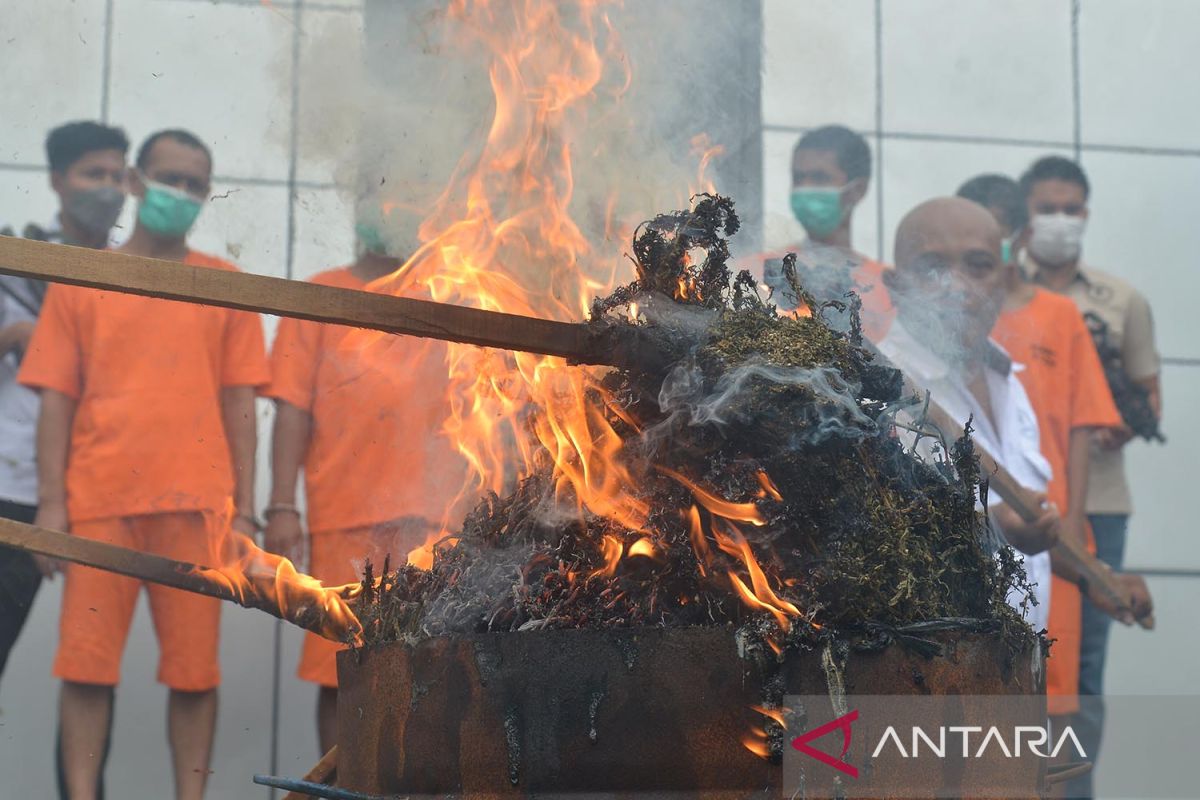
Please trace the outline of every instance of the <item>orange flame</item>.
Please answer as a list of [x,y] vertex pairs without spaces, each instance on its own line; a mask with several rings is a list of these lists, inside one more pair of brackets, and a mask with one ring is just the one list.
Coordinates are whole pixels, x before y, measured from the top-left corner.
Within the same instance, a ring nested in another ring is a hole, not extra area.
[[766,526],[766,521],[762,516],[754,502],[734,503],[723,499],[702,488],[697,484],[673,469],[660,465],[656,465],[656,469],[674,479],[689,489],[700,503],[708,510],[718,516],[737,521],[749,523],[756,526]]
[[629,547],[628,554],[630,557],[637,556],[642,556],[652,558],[657,558],[661,554],[658,548],[650,538],[643,537]]
[[769,497],[782,503],[783,497],[767,473],[763,470],[759,470],[756,476],[762,488],[762,492],[759,497]]
[[298,572],[289,559],[260,549],[251,539],[230,527],[233,513],[231,508],[215,518],[209,561],[220,566],[198,568],[195,573],[215,585],[224,587],[240,605],[268,610],[284,619],[311,629],[332,640],[359,643],[362,626],[347,602],[357,596],[361,589],[359,583],[328,587],[311,576]]
[[[630,266],[610,253],[597,254],[569,213],[574,187],[572,160],[574,133],[586,127],[589,105],[598,98],[622,96],[630,78],[617,35],[603,11],[607,0],[575,0],[569,5],[548,0],[452,0],[446,16],[487,59],[496,108],[482,148],[464,159],[449,186],[419,228],[420,248],[398,271],[372,287],[399,294],[423,292],[436,301],[572,322],[587,314],[593,297],[608,292],[617,282],[616,265]],[[618,457],[624,442],[613,426],[617,419],[632,424],[600,387],[597,370],[568,366],[562,358],[481,349],[471,345],[445,345],[447,417],[440,432],[464,461],[469,476],[449,506],[462,512],[484,491],[502,494],[550,460],[558,505],[605,517],[632,531],[644,531],[650,510],[635,491],[637,483]],[[613,218],[611,200],[605,213],[606,231],[624,230]],[[448,515],[443,521],[443,535],[457,523]],[[602,35],[606,44],[602,53],[596,41]]]
[[610,534],[604,536],[602,544],[602,552],[605,562],[603,567],[592,572],[589,577],[601,576],[608,577],[614,575],[624,550],[624,546],[620,539]]
[[697,559],[697,563],[701,576],[707,576],[707,568],[711,566],[711,551],[705,536],[699,511],[693,503],[686,514],[689,526],[689,537]]
[[795,605],[777,596],[771,587],[748,542],[739,530],[732,523],[727,523],[727,531],[723,533],[718,525],[713,525],[713,535],[720,548],[727,553],[741,560],[748,572],[752,589],[746,586],[740,577],[733,572],[729,573],[731,584],[736,592],[747,605],[753,608],[767,611],[772,614],[783,631],[789,631],[791,626],[790,617],[801,617],[800,611]]

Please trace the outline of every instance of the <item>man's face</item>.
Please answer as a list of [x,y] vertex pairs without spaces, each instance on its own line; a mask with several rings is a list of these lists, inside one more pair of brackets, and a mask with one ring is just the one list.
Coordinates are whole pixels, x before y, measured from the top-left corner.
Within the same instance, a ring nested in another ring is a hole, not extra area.
[[1030,188],[1027,203],[1030,216],[1058,214],[1086,218],[1088,213],[1083,187],[1076,183],[1057,179],[1048,179],[1035,182]]
[[[204,151],[184,144],[166,136],[154,143],[142,171],[146,179],[182,190],[202,202],[208,199],[211,188],[211,165]],[[135,178],[132,182],[132,192],[139,197],[145,196],[145,187],[141,180]]]
[[107,187],[113,187],[124,191],[126,184],[126,172],[125,155],[118,149],[107,149],[88,152],[78,159],[63,171],[51,173],[51,186],[61,199],[77,192]]
[[829,150],[801,149],[795,153],[792,166],[792,188],[840,188],[848,184],[848,177],[838,164],[836,152]]
[[894,283],[896,304],[906,327],[934,349],[946,355],[970,355],[982,347],[996,322],[1006,290],[1007,272],[1000,256],[1001,229],[980,207],[966,208],[948,208],[939,213],[928,214],[910,230],[903,245],[898,244],[897,265]]

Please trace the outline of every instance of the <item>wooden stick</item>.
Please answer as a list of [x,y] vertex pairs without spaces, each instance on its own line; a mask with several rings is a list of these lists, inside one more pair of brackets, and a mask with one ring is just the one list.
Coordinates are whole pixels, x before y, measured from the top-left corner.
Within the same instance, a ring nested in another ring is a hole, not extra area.
[[[1089,589],[1099,592],[1119,610],[1132,611],[1129,595],[1111,570],[1077,542],[1060,538],[1051,550],[1052,559],[1065,578],[1086,581]],[[1026,523],[1034,523],[1045,513],[1037,493],[1022,485],[984,448],[976,441],[975,448],[983,476],[988,479],[989,487]],[[948,435],[952,431],[962,432],[963,427],[930,396],[926,414],[933,425]],[[920,391],[902,374],[906,393],[920,396],[925,393]],[[890,363],[873,345],[867,345],[876,361],[886,365]]]
[[[422,337],[565,357],[576,363],[619,365],[639,356],[637,342],[614,345],[593,336],[586,326],[425,301],[157,260],[109,251],[94,250],[0,236],[0,273],[10,274],[165,299],[207,304]],[[1104,593],[1121,608],[1128,608],[1127,594],[1103,565],[1076,543],[1061,541],[1054,549],[1056,561]],[[1035,495],[1019,483],[979,445],[975,446],[992,489],[1026,522],[1034,522],[1042,514]],[[932,401],[929,414],[949,431],[959,427]],[[875,351],[876,358],[883,364],[888,361]]]
[[[320,784],[335,785],[337,770],[337,760],[338,746],[334,745],[304,777],[303,780]],[[284,796],[282,800],[305,800],[312,796],[294,791]]]
[[322,609],[312,604],[298,604],[295,609],[281,609],[275,593],[273,571],[270,576],[248,576],[244,586],[240,588],[233,585],[228,578],[211,568],[167,558],[10,520],[0,519],[0,543],[27,552],[100,569],[134,578],[236,603],[244,607],[263,611],[322,635],[329,635],[322,630],[329,623]]
[[211,305],[428,338],[571,358],[578,363],[604,363],[606,355],[582,325],[361,291],[141,257],[116,252],[67,246],[0,236],[0,273],[165,299]]

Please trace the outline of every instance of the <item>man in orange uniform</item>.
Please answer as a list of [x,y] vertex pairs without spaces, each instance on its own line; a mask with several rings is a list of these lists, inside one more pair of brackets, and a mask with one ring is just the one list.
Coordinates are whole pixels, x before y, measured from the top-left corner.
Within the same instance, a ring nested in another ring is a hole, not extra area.
[[[882,277],[887,267],[854,250],[852,242],[852,224],[854,212],[868,191],[872,169],[870,148],[862,136],[840,125],[829,125],[804,133],[793,150],[790,203],[793,214],[804,228],[808,239],[783,251],[797,251],[802,264],[822,267],[818,280],[828,277],[831,286],[806,286],[821,299],[852,288],[859,293],[863,303],[861,314],[865,335],[874,342],[886,335],[895,313]],[[778,291],[782,285],[781,260],[783,253],[764,259],[764,282]],[[847,286],[839,286],[841,273],[848,273]]]
[[[18,379],[41,392],[38,426],[39,525],[188,562],[212,563],[234,503],[233,527],[250,534],[255,444],[254,394],[269,378],[259,317],[249,313],[56,284],[50,288]],[[67,573],[54,674],[62,679],[60,716],[66,789],[71,798],[93,798],[123,651],[140,587],[137,580],[70,564]],[[219,600],[154,585],[146,586],[160,648],[158,679],[169,687],[168,728],[178,799],[201,798],[208,772],[217,709]],[[208,149],[190,132],[171,130],[153,134],[140,149],[130,188],[139,201],[136,226],[123,252],[215,269],[235,270],[235,266],[189,249],[185,238],[209,193],[212,163]]]
[[[272,454],[272,491],[267,516],[266,548],[299,561],[304,549],[304,530],[295,496],[300,468],[304,469],[310,573],[330,586],[360,580],[366,558],[379,568],[387,555],[396,566],[437,531],[444,509],[437,500],[459,487],[442,469],[453,462],[435,436],[446,416],[444,345],[426,340],[382,335],[340,326],[283,318],[272,351],[272,382],[266,393],[276,401]],[[310,633],[305,639],[297,676],[318,685],[317,726],[321,751],[327,751],[335,742],[337,683],[335,656],[339,645]],[[390,254],[379,227],[360,223],[356,228],[361,253],[354,264],[317,274],[311,281],[321,285],[363,290],[370,282],[396,271],[403,262]]]
[[[1033,285],[1024,279],[1015,254],[1027,230],[1028,216],[1023,192],[1015,181],[1000,175],[980,175],[966,182],[957,193],[989,209],[1003,230],[1007,244],[1008,286],[1006,302],[992,335],[1024,369],[1018,374],[1030,397],[1042,433],[1041,450],[1053,469],[1047,492],[1049,500],[1059,508],[1063,519],[1062,535],[1087,545],[1090,538],[1086,512],[1091,438],[1096,430],[1121,424],[1090,335],[1074,302]],[[1082,604],[1079,588],[1062,578],[1053,577],[1049,635],[1057,640],[1047,663],[1047,690],[1051,715],[1068,715],[1077,711]]]

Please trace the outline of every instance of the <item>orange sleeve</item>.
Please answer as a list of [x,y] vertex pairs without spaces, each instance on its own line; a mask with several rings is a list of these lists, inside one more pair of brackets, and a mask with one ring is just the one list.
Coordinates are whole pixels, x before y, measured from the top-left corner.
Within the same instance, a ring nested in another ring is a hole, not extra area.
[[1069,316],[1066,334],[1069,345],[1070,368],[1072,375],[1073,395],[1071,399],[1071,429],[1082,427],[1114,427],[1121,424],[1121,417],[1116,407],[1091,336],[1080,315]]
[[311,412],[316,392],[317,370],[320,350],[321,324],[308,321],[283,317],[280,322],[271,354],[271,382],[265,392],[266,396],[285,401],[305,411]]
[[37,389],[52,389],[78,400],[83,391],[83,357],[78,307],[73,301],[80,290],[59,285],[51,285],[48,290],[18,375],[18,380],[21,384]]
[[221,382],[222,386],[263,386],[269,382],[270,376],[266,355],[261,321],[258,314],[244,311],[229,311],[224,334]]

